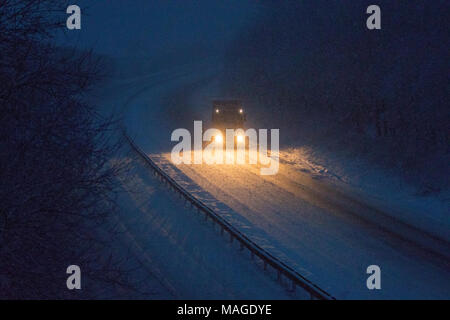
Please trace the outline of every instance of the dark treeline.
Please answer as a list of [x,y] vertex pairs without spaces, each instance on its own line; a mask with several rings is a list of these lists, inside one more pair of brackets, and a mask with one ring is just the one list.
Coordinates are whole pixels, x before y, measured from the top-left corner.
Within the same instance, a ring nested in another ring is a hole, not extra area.
[[[126,279],[126,273],[121,267],[120,257],[116,257],[109,248],[116,231],[107,225],[106,220],[115,207],[114,195],[117,190],[116,177],[127,168],[121,161],[110,163],[121,144],[110,139],[114,123],[111,119],[103,119],[87,101],[85,94],[101,78],[102,62],[92,54],[66,48],[62,49],[51,44],[51,36],[57,29],[65,26],[65,11],[67,4],[62,1],[31,1],[7,0],[0,3],[0,298],[80,298],[113,296],[118,288],[129,288]],[[82,291],[69,291],[66,287],[66,268],[72,264],[80,265],[82,272]]]
[[294,144],[303,143],[320,144],[361,154],[387,166],[396,166],[418,181],[430,191],[448,187],[449,138],[450,134],[449,81],[449,49],[450,5],[448,1],[378,1],[381,11],[382,30],[371,31],[366,28],[366,8],[373,3],[366,1],[309,0],[305,1],[265,1],[267,9],[265,15],[256,26],[249,26],[230,48],[227,57],[227,73],[224,90],[246,100],[256,125],[281,129],[282,141]]

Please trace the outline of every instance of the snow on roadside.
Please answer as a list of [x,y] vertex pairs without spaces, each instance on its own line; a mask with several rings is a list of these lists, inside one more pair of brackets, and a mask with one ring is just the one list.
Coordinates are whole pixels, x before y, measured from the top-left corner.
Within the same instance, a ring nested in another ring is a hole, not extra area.
[[441,196],[434,196],[422,197],[418,196],[414,187],[407,184],[399,177],[394,174],[390,174],[381,168],[358,159],[340,158],[333,154],[307,147],[285,149],[280,151],[280,163],[287,163],[297,170],[309,174],[314,178],[333,184],[338,188],[356,196],[392,215],[392,217],[412,226],[432,234],[437,237],[450,242],[450,204],[449,197]]

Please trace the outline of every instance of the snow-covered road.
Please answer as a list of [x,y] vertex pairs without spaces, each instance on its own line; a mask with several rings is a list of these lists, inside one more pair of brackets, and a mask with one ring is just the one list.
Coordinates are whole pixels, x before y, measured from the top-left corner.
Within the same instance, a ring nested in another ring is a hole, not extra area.
[[[430,241],[429,245],[446,251],[446,245],[427,237],[417,230],[405,226],[387,217],[383,220],[383,213],[363,203],[358,202],[348,196],[338,194],[319,184],[305,174],[291,170],[289,166],[281,165],[279,173],[274,176],[261,176],[256,166],[246,165],[180,165],[174,168],[170,161],[170,155],[164,153],[163,157],[154,154],[153,158],[188,190],[224,216],[262,246],[295,268],[314,282],[338,298],[448,298],[450,287],[450,271],[448,267],[448,257],[440,256],[404,237],[403,232],[408,232],[410,237],[424,237],[424,241]],[[379,265],[382,271],[382,291],[369,291],[366,286],[366,268],[371,264]],[[379,224],[373,219],[365,219],[365,215],[378,215]],[[396,228],[401,228],[397,234],[392,230]]]
[[[349,191],[326,182],[319,181],[307,173],[301,172],[288,163],[281,163],[279,173],[273,176],[260,176],[258,167],[253,165],[184,165],[174,166],[170,161],[170,134],[175,127],[171,121],[173,114],[169,108],[182,112],[183,116],[196,113],[197,108],[209,108],[209,101],[191,108],[187,102],[185,108],[180,109],[167,103],[167,96],[192,85],[189,90],[204,91],[203,97],[216,95],[211,79],[212,74],[217,74],[217,63],[205,63],[165,74],[120,81],[108,93],[117,108],[123,108],[127,131],[141,148],[150,154],[161,167],[193,194],[221,214],[254,241],[339,299],[353,298],[372,299],[385,298],[450,298],[450,248],[448,243],[393,218],[375,205],[358,197]],[[368,290],[366,286],[366,267],[374,264],[380,266],[382,274],[382,290]],[[154,210],[162,210],[167,214],[178,214],[160,205]],[[186,228],[195,228],[195,223],[186,224]],[[142,229],[139,236],[145,236],[146,231]],[[199,120],[192,116],[188,121]]]

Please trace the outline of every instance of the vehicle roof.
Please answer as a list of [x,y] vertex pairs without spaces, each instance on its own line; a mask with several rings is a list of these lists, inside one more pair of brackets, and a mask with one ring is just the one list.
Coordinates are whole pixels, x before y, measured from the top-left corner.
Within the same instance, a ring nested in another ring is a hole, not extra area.
[[213,106],[215,107],[220,105],[222,107],[238,107],[242,106],[242,102],[240,100],[236,99],[222,99],[220,100],[213,100]]

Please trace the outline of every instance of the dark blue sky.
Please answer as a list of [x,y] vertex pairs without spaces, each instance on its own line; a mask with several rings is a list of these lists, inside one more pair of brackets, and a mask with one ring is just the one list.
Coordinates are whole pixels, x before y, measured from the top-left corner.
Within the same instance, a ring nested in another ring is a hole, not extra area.
[[122,56],[141,51],[151,54],[160,49],[173,48],[179,48],[185,45],[200,43],[210,45],[214,47],[221,46],[232,38],[247,23],[251,24],[263,8],[257,0],[124,0],[76,0],[72,3],[79,5],[82,11],[82,30],[67,32],[65,40],[77,46],[86,47],[92,47],[99,52]]

